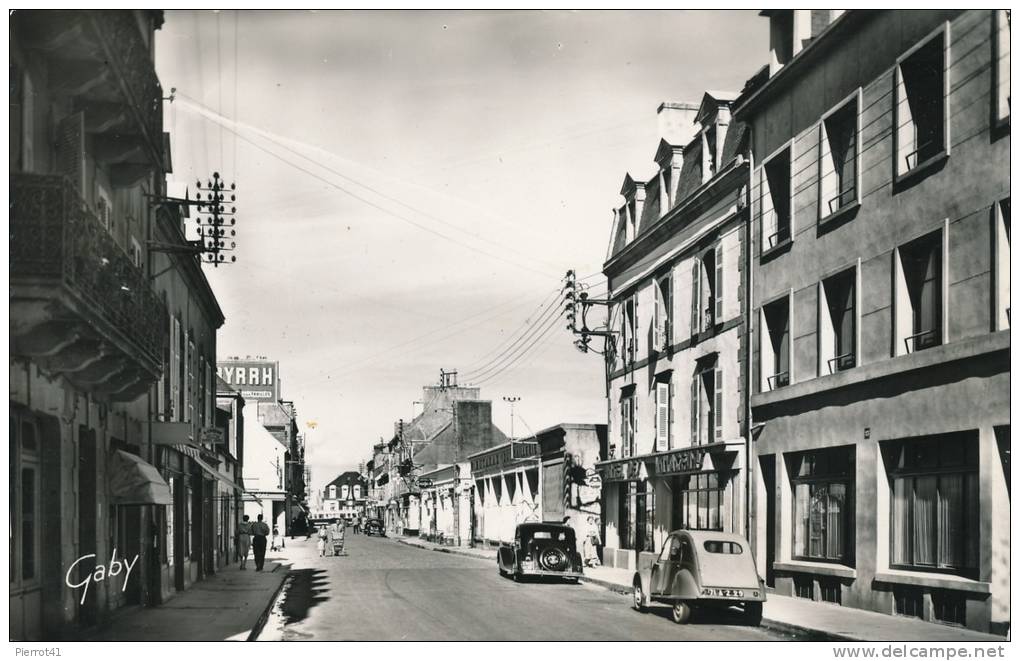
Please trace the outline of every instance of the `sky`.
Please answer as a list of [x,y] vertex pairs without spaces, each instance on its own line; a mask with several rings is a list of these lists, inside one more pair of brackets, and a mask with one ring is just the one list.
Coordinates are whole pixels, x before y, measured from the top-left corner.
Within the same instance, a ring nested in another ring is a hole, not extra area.
[[754,11],[171,11],[156,38],[156,67],[166,95],[175,87],[174,101],[164,105],[165,129],[171,132],[172,190],[179,194],[216,172],[237,185],[237,263],[205,271],[227,319],[218,336],[218,356],[265,356],[280,362],[282,397],[296,404],[315,489],[370,458],[372,445],[393,435],[394,422],[420,413],[421,387],[438,382],[440,369],[459,371],[459,383],[479,385],[483,399],[493,400],[493,421],[509,434],[510,410],[503,397],[517,397],[514,433],[519,437],[560,422],[607,422],[602,356],[577,352],[557,298],[565,270],[574,268],[593,296],[605,292],[602,267],[625,173],[643,181],[655,172],[653,158],[659,139],[656,110],[662,101],[699,103],[705,89],[736,90],[767,60],[767,22]]

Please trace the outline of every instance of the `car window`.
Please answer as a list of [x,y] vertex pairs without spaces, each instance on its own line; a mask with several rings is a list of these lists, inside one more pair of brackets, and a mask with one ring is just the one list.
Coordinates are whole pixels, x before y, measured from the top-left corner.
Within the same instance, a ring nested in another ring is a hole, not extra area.
[[555,534],[549,531],[537,531],[532,534],[533,539],[554,539],[558,541],[566,541],[567,538],[566,533],[561,532]]
[[680,539],[674,537],[670,546],[670,553],[669,560],[672,562],[679,562],[682,558],[684,545],[682,544]]
[[664,562],[669,560],[671,552],[671,550],[676,543],[676,537],[669,537],[664,544],[659,557],[659,562]]
[[693,553],[690,541],[686,539],[682,539],[679,544],[678,557],[675,559],[679,562],[690,564],[693,558]]
[[742,554],[743,550],[741,545],[735,542],[715,540],[708,540],[704,542],[704,549],[710,553],[727,554]]

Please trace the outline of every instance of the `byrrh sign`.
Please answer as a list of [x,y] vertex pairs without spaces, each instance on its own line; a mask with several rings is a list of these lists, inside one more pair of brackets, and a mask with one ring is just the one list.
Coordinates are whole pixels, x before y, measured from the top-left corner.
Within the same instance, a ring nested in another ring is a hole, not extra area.
[[244,360],[242,361],[226,361],[217,363],[217,373],[223,380],[241,393],[246,400],[267,401],[276,401],[280,398],[278,372],[278,362],[259,360]]

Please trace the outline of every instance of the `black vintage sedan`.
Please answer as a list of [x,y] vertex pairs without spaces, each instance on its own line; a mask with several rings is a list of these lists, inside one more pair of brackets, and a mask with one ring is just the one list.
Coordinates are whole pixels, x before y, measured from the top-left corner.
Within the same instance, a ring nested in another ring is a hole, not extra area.
[[384,525],[381,519],[374,518],[366,520],[363,533],[367,536],[375,535],[380,536],[385,536],[385,532]]
[[583,562],[577,550],[574,530],[570,526],[554,523],[522,523],[517,526],[513,544],[504,543],[498,550],[497,559],[500,574],[519,580],[527,576],[545,576],[563,578],[576,582],[583,574]]

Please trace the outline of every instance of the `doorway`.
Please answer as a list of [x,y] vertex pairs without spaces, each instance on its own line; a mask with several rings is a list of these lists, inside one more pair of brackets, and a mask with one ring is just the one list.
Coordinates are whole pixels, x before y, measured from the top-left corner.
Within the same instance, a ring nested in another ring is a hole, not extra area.
[[763,515],[765,519],[765,580],[767,587],[775,588],[775,576],[774,567],[776,551],[776,512],[775,455],[760,456],[760,466],[762,479],[765,492],[765,506]]
[[[78,493],[79,544],[78,554],[85,559],[78,563],[78,575],[77,582],[83,582],[96,570],[98,532],[97,527],[97,477],[96,473],[97,455],[97,443],[95,431],[80,425],[79,430]],[[98,623],[98,613],[97,598],[100,590],[92,589],[86,592],[84,603],[76,599],[79,605],[78,616],[79,624],[86,627],[93,626]]]

